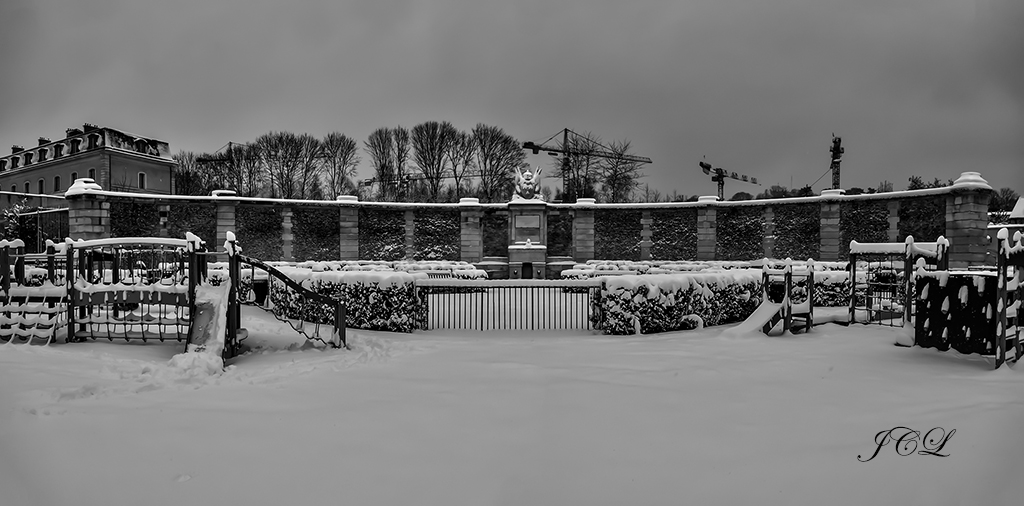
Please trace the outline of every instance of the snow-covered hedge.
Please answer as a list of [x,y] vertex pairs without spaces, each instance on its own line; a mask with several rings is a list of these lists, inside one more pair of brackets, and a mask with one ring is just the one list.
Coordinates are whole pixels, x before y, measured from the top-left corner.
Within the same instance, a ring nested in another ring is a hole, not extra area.
[[[414,279],[425,278],[425,274],[371,271],[314,271],[310,269],[281,267],[281,272],[309,289],[345,303],[346,307],[347,326],[354,328],[398,332],[410,332],[419,327],[423,318],[422,307],[416,295]],[[284,289],[283,283],[272,277],[275,286],[271,293],[272,309],[282,317],[307,321],[325,323],[332,321],[334,308],[326,305],[304,301],[295,291]]]
[[696,328],[698,321],[706,325],[715,325],[743,320],[753,312],[760,303],[761,270],[746,269],[712,273],[673,274],[651,275],[630,275],[607,278],[601,294],[601,306],[603,317],[602,328],[606,334],[634,334],[638,328],[643,333],[663,332]]
[[434,209],[429,208],[415,210],[414,227],[414,259],[419,260],[445,260],[454,261],[459,259],[461,254],[461,244],[460,211],[447,209]]
[[640,260],[640,245],[643,226],[641,222],[642,211],[638,210],[618,209],[599,209],[594,211],[595,256],[600,259],[617,259]]

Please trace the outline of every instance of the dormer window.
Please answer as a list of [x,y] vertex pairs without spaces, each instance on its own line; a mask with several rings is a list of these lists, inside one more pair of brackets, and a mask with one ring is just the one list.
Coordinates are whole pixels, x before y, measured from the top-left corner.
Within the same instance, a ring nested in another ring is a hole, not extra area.
[[57,158],[63,156],[63,154],[64,144],[57,144],[53,146],[54,152],[54,158]]
[[0,160],[0,171],[3,171],[7,169],[7,165],[8,163],[6,159],[2,160]]
[[70,154],[75,154],[79,152],[80,147],[81,143],[81,139],[75,138],[77,139],[72,139],[70,142]]
[[97,134],[92,134],[88,136],[88,149],[96,149],[98,146],[99,137],[101,137]]
[[14,169],[18,168],[19,164],[19,157],[15,156],[11,157],[11,168]]
[[22,156],[24,157],[24,165],[28,165],[32,163],[33,157],[33,153],[29,152],[25,152]]
[[38,150],[39,158],[39,162],[47,161],[46,160],[47,150],[46,148],[42,148]]

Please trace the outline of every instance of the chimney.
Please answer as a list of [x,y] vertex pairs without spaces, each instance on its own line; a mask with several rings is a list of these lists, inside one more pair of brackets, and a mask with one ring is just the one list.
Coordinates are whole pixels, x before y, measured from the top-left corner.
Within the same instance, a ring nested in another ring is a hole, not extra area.
[[66,138],[70,138],[79,135],[80,135],[84,132],[80,129],[76,128],[68,128],[70,129],[66,129]]
[[38,146],[42,146],[51,142],[51,139],[50,139],[46,137],[39,137],[38,140]]
[[19,145],[13,145],[11,149],[12,154],[15,154],[24,151],[24,147]]
[[99,129],[96,125],[88,123],[84,123],[83,128],[84,132],[91,132]]

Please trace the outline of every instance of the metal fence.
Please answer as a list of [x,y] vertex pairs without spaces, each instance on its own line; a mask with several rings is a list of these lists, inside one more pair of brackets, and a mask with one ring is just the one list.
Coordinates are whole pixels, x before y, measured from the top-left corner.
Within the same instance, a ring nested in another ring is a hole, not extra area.
[[19,236],[25,241],[27,253],[46,253],[45,241],[50,240],[56,243],[64,242],[64,238],[69,237],[69,212],[67,208],[61,209],[43,210],[18,214]]
[[425,329],[520,330],[557,330],[566,329],[589,330],[599,328],[601,280],[484,280],[427,279],[415,281],[419,296],[425,307]]

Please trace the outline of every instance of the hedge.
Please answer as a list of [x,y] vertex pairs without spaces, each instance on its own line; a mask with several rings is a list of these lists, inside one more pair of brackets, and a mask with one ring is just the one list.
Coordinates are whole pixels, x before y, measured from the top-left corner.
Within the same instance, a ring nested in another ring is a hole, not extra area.
[[211,204],[192,203],[188,205],[170,205],[167,228],[169,237],[178,238],[184,238],[186,232],[191,232],[206,242],[208,250],[212,251],[219,250],[222,245],[216,244],[216,207]]
[[457,261],[461,259],[461,229],[460,224],[461,214],[459,210],[427,208],[416,210],[414,220],[414,260],[446,260]]
[[889,242],[889,213],[887,200],[852,200],[840,202],[840,258],[849,258],[849,245],[852,240],[874,243],[883,242]]
[[821,205],[816,202],[807,204],[773,205],[772,209],[774,217],[773,221],[774,231],[774,248],[772,256],[776,258],[790,258],[798,260],[803,260],[820,257],[820,213]]
[[337,207],[294,207],[292,218],[292,233],[294,238],[292,242],[294,259],[298,261],[307,260],[336,260],[340,258],[340,215]]
[[378,260],[393,261],[405,259],[405,212],[401,210],[363,207],[359,209],[359,260]]
[[279,208],[264,206],[237,206],[235,212],[236,236],[244,254],[251,257],[271,261],[281,260],[283,255],[281,232],[283,222],[283,218]]
[[[111,200],[109,213],[111,237],[156,237],[160,235],[160,220],[158,208],[155,202],[140,203],[128,200]],[[183,233],[180,238],[185,238]]]
[[764,257],[763,239],[765,226],[762,207],[733,206],[731,207],[718,207],[716,214],[716,260],[752,260]]
[[651,217],[651,257],[655,260],[695,260],[697,256],[697,209],[684,209],[651,210]]
[[504,211],[499,211],[489,209],[485,210],[481,220],[483,247],[483,255],[502,257],[507,256],[509,225],[508,213]]
[[899,200],[899,239],[904,240],[908,235],[912,235],[917,242],[933,242],[940,236],[945,236],[945,215],[946,195],[940,195],[930,196]]
[[550,256],[572,256],[573,218],[569,211],[563,210],[549,212],[547,216],[547,254]]
[[641,220],[643,211],[624,209],[598,209],[594,211],[595,249],[595,259],[631,260],[640,261],[640,247],[642,227]]

